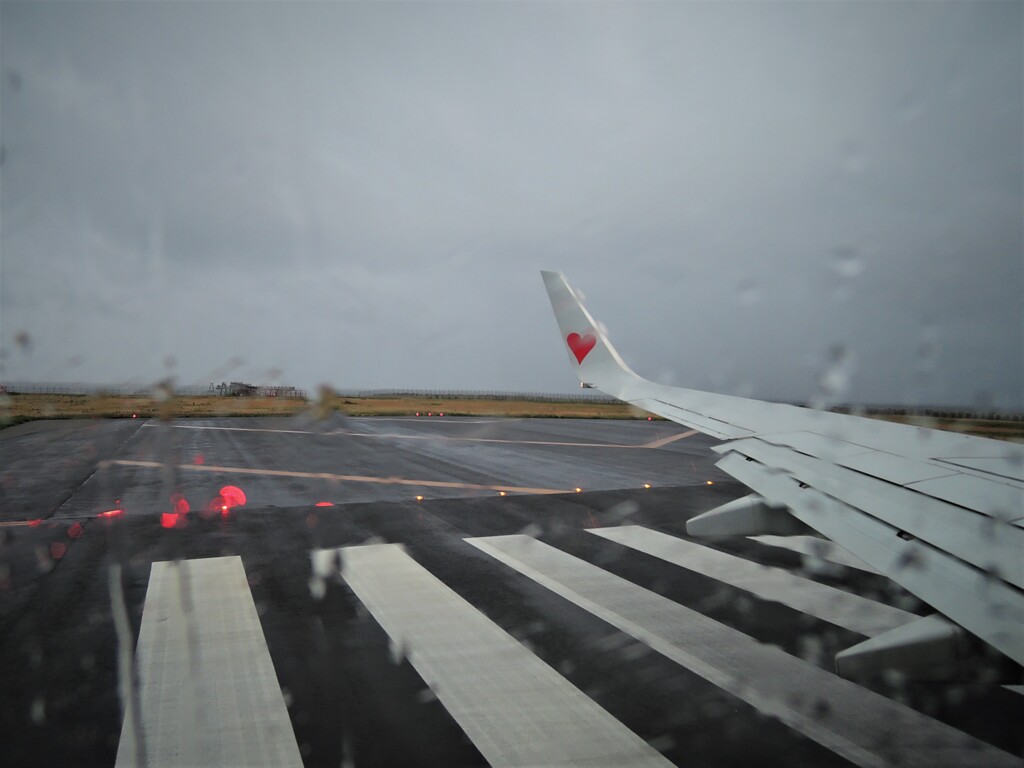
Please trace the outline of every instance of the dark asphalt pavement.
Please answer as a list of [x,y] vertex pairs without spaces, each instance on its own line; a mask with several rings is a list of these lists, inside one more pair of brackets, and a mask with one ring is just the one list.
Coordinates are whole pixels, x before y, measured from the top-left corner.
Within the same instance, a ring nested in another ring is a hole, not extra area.
[[[712,439],[663,422],[469,419],[341,419],[313,424],[296,419],[227,419],[184,421],[173,425],[134,421],[34,423],[0,433],[3,464],[0,515],[0,733],[5,765],[113,765],[122,728],[118,686],[119,640],[113,612],[123,598],[134,639],[139,634],[152,562],[239,554],[305,765],[428,766],[485,765],[485,759],[405,657],[397,658],[385,632],[341,579],[329,580],[322,596],[311,589],[310,550],[376,542],[401,543],[413,559],[677,765],[846,765],[849,760],[632,638],[470,545],[465,538],[523,533],[826,670],[835,652],[864,638],[848,629],[588,533],[586,529],[630,523],[685,539],[685,520],[747,492],[713,466]],[[878,691],[981,741],[1021,755],[1024,697],[994,684],[895,686],[879,681]],[[879,576],[851,569],[808,573],[799,554],[745,539],[701,542],[716,549],[915,612],[923,609]],[[227,484],[243,490],[246,504],[223,509]],[[190,512],[171,519],[175,501]]]

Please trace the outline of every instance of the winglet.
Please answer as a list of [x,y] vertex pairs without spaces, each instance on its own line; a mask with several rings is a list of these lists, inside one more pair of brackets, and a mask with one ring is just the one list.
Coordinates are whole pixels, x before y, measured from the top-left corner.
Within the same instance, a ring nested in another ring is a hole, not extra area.
[[569,359],[578,376],[582,386],[596,388],[618,397],[624,385],[638,379],[637,375],[628,367],[608,340],[602,328],[589,313],[561,273],[542,271],[542,275]]

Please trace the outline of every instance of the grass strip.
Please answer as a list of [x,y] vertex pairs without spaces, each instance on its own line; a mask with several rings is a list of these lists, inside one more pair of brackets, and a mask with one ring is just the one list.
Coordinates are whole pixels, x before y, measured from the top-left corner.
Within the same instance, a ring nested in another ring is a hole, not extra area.
[[[351,416],[401,416],[428,415],[491,417],[606,419],[646,419],[651,414],[624,403],[555,402],[551,401],[397,396],[349,397],[326,393],[315,403],[296,398],[273,397],[177,396],[161,400],[150,397],[90,395],[11,394],[0,397],[0,427],[41,419],[96,418],[158,418],[170,419],[227,417],[290,416],[305,412],[324,417],[335,410]],[[927,418],[867,413],[874,418],[997,439],[1024,442],[1024,422],[1003,420]]]

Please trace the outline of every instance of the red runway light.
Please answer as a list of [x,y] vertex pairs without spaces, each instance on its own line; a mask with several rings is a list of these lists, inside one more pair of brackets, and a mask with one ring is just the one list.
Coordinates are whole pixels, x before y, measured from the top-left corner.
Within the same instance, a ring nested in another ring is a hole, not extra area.
[[648,416],[647,419],[648,421],[652,421],[652,417]]
[[117,517],[123,514],[123,510],[119,508],[113,509],[99,513],[97,517],[104,518],[112,518]]
[[444,415],[444,413],[442,412],[438,414],[440,415],[438,416],[443,417]]
[[420,412],[416,412],[416,414],[415,414],[418,418],[421,415]]
[[166,512],[161,514],[161,525],[163,528],[170,529],[176,527],[178,523],[179,517],[177,513],[170,512]]
[[193,464],[201,466],[205,464],[205,459],[203,453],[197,453],[193,458]]
[[180,494],[173,494],[170,499],[174,510],[177,514],[182,515],[187,514],[190,510],[190,503]]
[[80,523],[76,522],[68,528],[68,536],[73,539],[76,539],[81,536],[84,531],[83,527]]
[[320,507],[333,507],[334,505],[333,503],[326,501],[320,501],[315,504],[315,506]]

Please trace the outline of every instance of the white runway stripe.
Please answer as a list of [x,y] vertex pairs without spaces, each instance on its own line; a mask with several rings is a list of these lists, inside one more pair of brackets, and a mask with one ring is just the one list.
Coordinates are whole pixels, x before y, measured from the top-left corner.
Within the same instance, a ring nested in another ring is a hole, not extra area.
[[906,624],[919,616],[793,574],[783,569],[763,565],[692,542],[639,526],[587,529],[594,534],[746,591],[763,599],[777,602],[836,625],[870,637]]
[[466,539],[471,544],[716,685],[859,766],[901,765],[905,767],[1020,766],[1017,758],[917,712],[791,656],[687,608],[525,535]]
[[[137,650],[141,682],[140,700],[147,766],[302,766],[301,756],[239,556],[169,562],[153,562]],[[137,721],[130,709],[124,721],[116,766],[136,765],[135,737]]]
[[492,766],[586,766],[608,768],[619,766],[672,766],[661,755],[546,664],[408,556],[400,546],[384,544],[313,552],[314,572],[324,579],[335,569],[336,553],[340,553],[344,579]]

